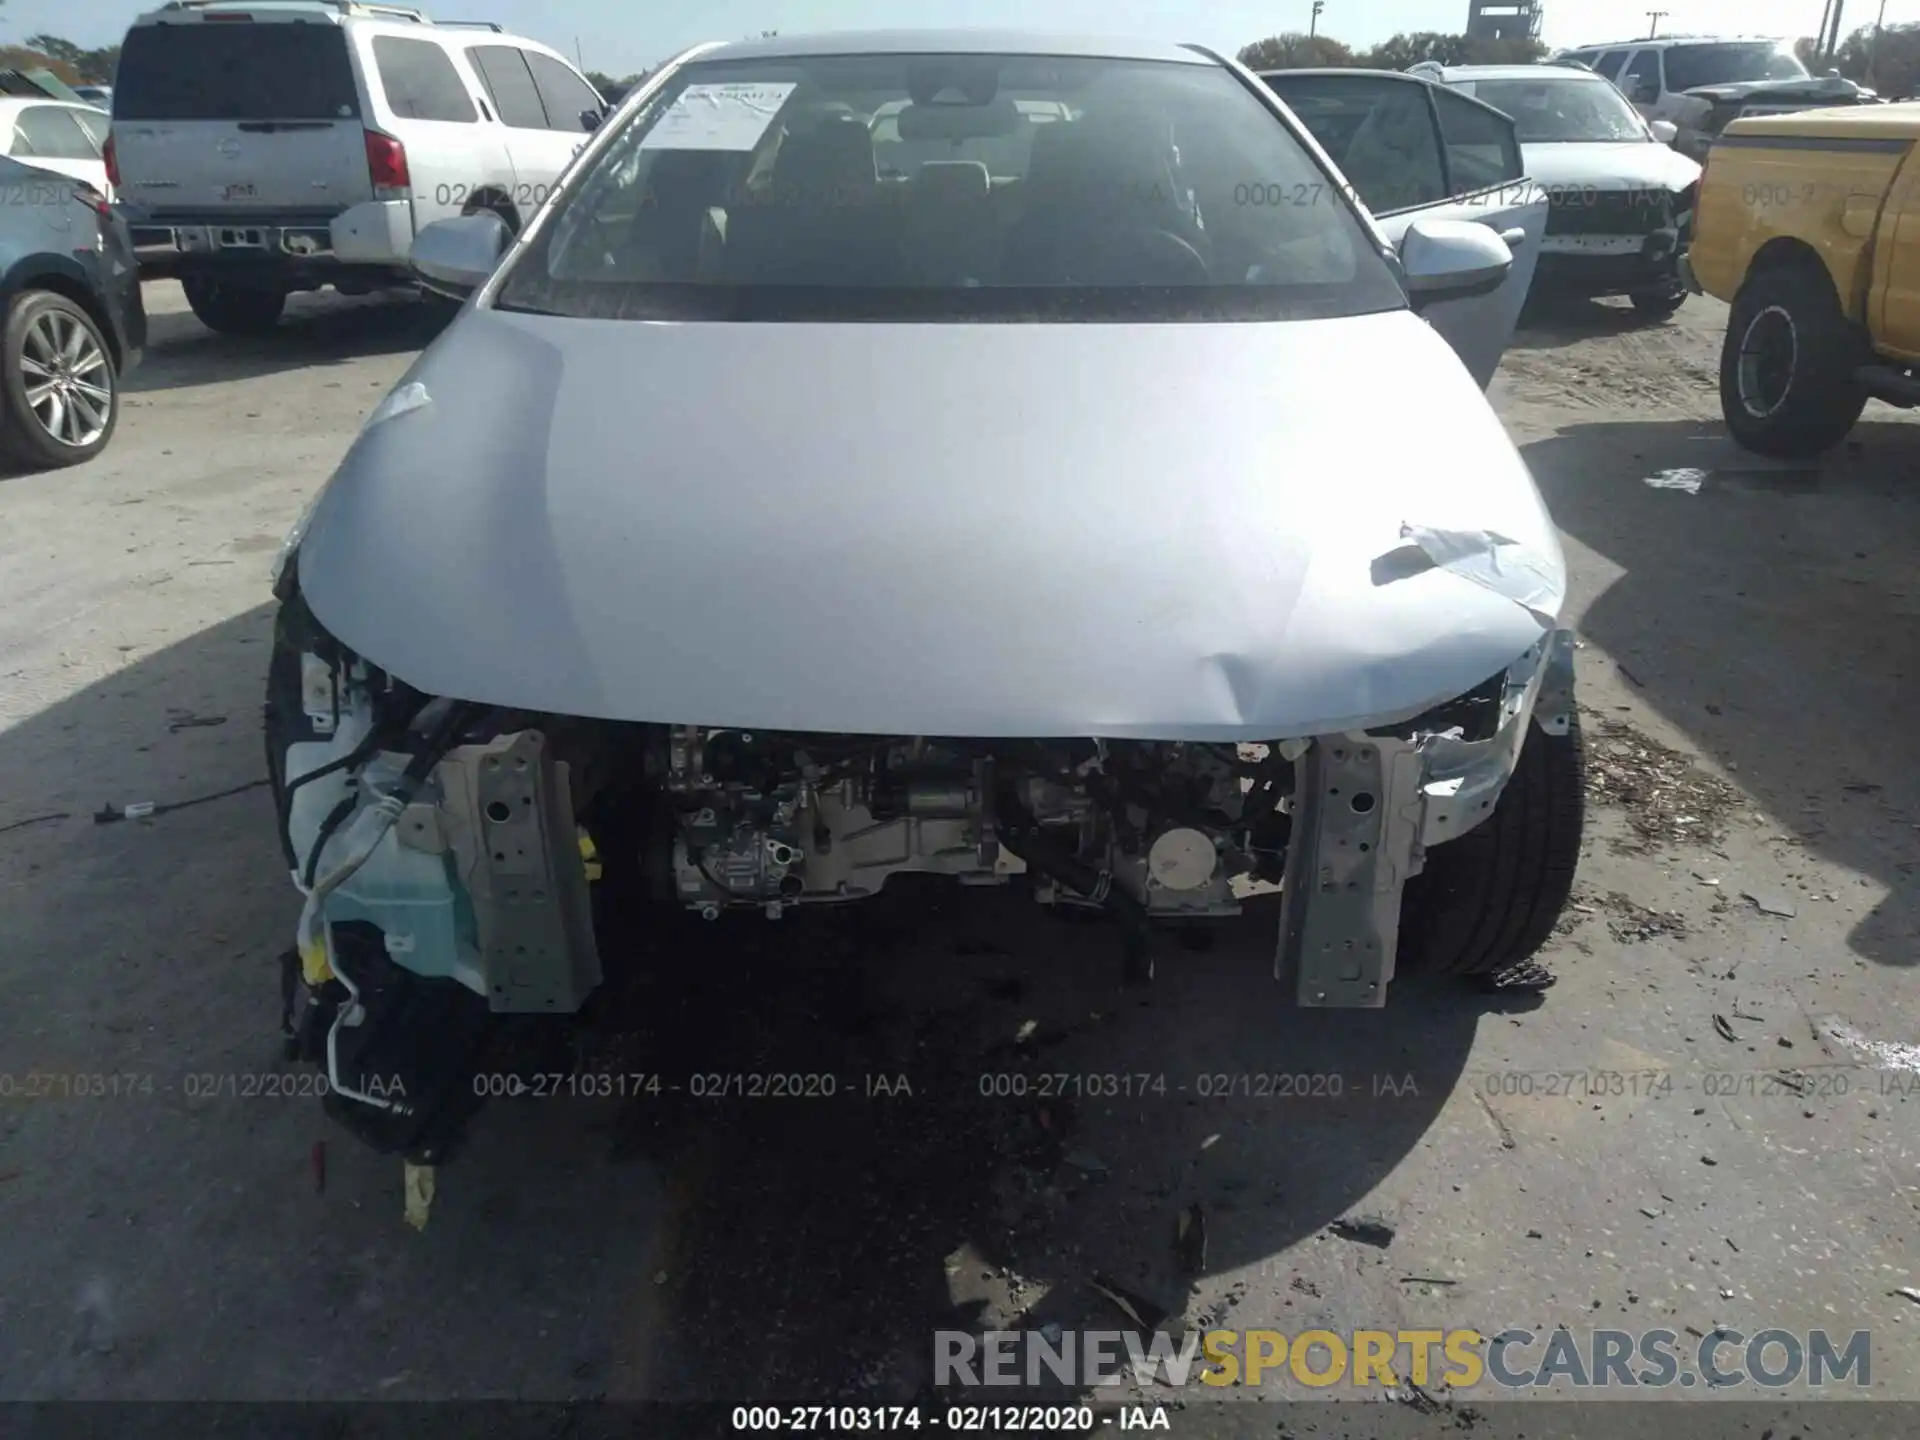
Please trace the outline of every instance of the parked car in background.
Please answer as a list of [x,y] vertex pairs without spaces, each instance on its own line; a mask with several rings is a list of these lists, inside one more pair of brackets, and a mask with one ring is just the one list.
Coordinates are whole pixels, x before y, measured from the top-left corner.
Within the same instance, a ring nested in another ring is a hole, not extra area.
[[34,100],[9,97],[0,99],[0,152],[30,166],[64,174],[84,181],[111,200],[115,198],[103,154],[109,134],[110,117],[98,108],[49,100]]
[[[1392,76],[1417,101],[1396,122],[1460,121],[1455,159],[1399,177],[1434,192],[1376,223],[1308,127],[1240,65],[1198,47],[978,32],[780,37],[696,48],[630,99],[518,239],[491,213],[438,222],[413,245],[419,275],[466,306],[375,412],[283,552],[265,724],[284,855],[306,893],[294,948],[297,1051],[330,1066],[328,1107],[373,1142],[431,1164],[451,1141],[496,1028],[571,1015],[647,946],[598,944],[594,915],[772,919],[800,907],[858,904],[901,874],[1024,891],[1041,903],[1106,913],[1142,976],[1161,930],[1222,924],[1243,911],[1237,878],[1282,880],[1273,975],[1300,1006],[1380,1007],[1397,973],[1503,973],[1545,942],[1568,895],[1581,842],[1583,791],[1561,545],[1528,469],[1481,392],[1525,285],[1507,238],[1531,252],[1546,205],[1496,194],[1519,155],[1507,118],[1459,93]],[[982,159],[906,154],[883,176],[871,117],[887,106],[900,136],[979,148]],[[1348,76],[1302,98],[1366,116],[1368,83]]]
[[354,294],[411,282],[406,263],[415,233],[436,219],[488,211],[515,231],[535,212],[604,112],[603,100],[559,53],[488,24],[436,23],[417,10],[339,0],[251,7],[229,1],[177,0],[135,21],[125,39],[116,77],[109,168],[127,212],[145,273],[180,278],[194,314],[215,331],[264,334],[276,325],[289,292],[330,286]]
[[112,90],[111,86],[83,84],[74,87],[74,92],[84,100],[104,110],[111,110]]
[[1513,117],[1527,175],[1547,190],[1550,208],[1532,287],[1533,296],[1627,296],[1643,314],[1662,318],[1675,312],[1687,297],[1677,266],[1690,232],[1701,165],[1670,148],[1675,128],[1667,121],[1646,122],[1607,79],[1583,68],[1521,65],[1438,67],[1422,72]]
[[120,408],[120,378],[139,361],[146,338],[146,321],[129,231],[101,192],[67,176],[0,157],[0,297],[4,297],[4,323],[0,330],[0,455],[16,466],[41,469],[75,465],[100,454],[113,436]]
[[[1351,194],[1395,242],[1420,220],[1468,221],[1488,227],[1503,238],[1513,255],[1513,268],[1492,304],[1498,308],[1497,325],[1475,312],[1470,321],[1457,321],[1442,310],[1428,314],[1430,322],[1457,345],[1482,388],[1490,383],[1532,283],[1548,218],[1547,194],[1530,181],[1515,124],[1509,116],[1466,94],[1402,72],[1326,68],[1267,72],[1258,77],[1281,98],[1339,167]],[[1249,204],[1299,204],[1318,197],[1279,194],[1270,186],[1245,187]]]
[[1674,147],[1698,162],[1728,123],[1744,114],[1784,113],[1812,108],[1880,103],[1877,94],[1835,74],[1814,78],[1794,52],[1792,41],[1778,38],[1675,36],[1586,46],[1556,53],[1553,59],[1579,61],[1615,83],[1646,118],[1675,124]]
[[1770,456],[1805,458],[1837,445],[1857,421],[1869,397],[1910,409],[1920,401],[1920,101],[1865,109],[1834,109],[1737,120],[1715,145],[1706,167],[1686,269],[1692,284],[1732,305],[1719,371],[1723,413],[1735,440],[1750,450]]

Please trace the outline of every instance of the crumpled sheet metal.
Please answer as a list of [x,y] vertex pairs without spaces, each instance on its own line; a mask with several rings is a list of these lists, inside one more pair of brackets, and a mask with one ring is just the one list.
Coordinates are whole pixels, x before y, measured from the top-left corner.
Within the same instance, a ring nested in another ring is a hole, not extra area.
[[1456,531],[1402,523],[1400,536],[1424,552],[1434,565],[1521,605],[1545,627],[1553,627],[1564,598],[1564,575],[1560,567],[1521,544],[1492,530]]

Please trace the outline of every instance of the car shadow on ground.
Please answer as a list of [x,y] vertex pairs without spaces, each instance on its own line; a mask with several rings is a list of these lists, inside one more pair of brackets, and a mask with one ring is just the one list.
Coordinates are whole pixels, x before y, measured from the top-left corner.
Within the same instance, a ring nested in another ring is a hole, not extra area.
[[[9,898],[0,1036],[10,1071],[147,1077],[139,1092],[21,1108],[7,1118],[0,1226],[42,1238],[0,1258],[0,1289],[17,1317],[0,1398],[410,1398],[465,1396],[807,1400],[925,1394],[936,1330],[1042,1323],[1127,1327],[1095,1275],[1178,1317],[1195,1278],[1174,1248],[1176,1216],[1197,1203],[1207,1220],[1206,1275],[1273,1260],[1355,1208],[1425,1135],[1460,1075],[1488,1000],[1400,981],[1385,1012],[1300,1012],[1272,979],[1273,911],[1252,912],[1206,950],[1166,945],[1152,986],[1127,988],[1111,930],[1052,917],[1016,895],[903,884],[866,907],[781,920],[674,921],[608,935],[612,1024],[586,1046],[598,1073],[630,1077],[627,1099],[529,1098],[491,1102],[448,1167],[423,1234],[403,1224],[400,1167],[337,1131],[292,1080],[280,1057],[278,966],[296,911],[261,788],[129,821],[93,823],[102,803],[176,803],[241,787],[263,775],[258,714],[271,620],[264,606],[141,659],[0,734],[0,880]],[[315,1333],[324,1345],[260,1347],[255,1336]],[[758,1099],[754,1076],[803,1077]]]
[[448,325],[452,309],[403,290],[359,297],[347,297],[328,292],[294,295],[276,331],[259,337],[219,334],[209,329],[184,308],[161,307],[150,300],[148,342],[142,364],[122,379],[123,390],[130,395],[148,394],[341,363],[371,355],[400,354],[424,348]]
[[1530,295],[1519,317],[1514,345],[1530,350],[1556,350],[1599,338],[1657,329],[1667,324],[1667,319],[1642,315],[1623,297],[1600,299]]
[[1629,684],[1718,761],[1809,849],[1890,887],[1890,894],[1848,937],[1858,955],[1888,967],[1920,965],[1920,894],[1915,894],[1915,822],[1920,809],[1920,600],[1914,557],[1920,553],[1920,427],[1877,420],[1871,413],[1844,445],[1823,461],[1791,466],[1740,452],[1717,423],[1695,422],[1575,425],[1522,448],[1560,528],[1623,572],[1586,604],[1581,631],[1618,660]]

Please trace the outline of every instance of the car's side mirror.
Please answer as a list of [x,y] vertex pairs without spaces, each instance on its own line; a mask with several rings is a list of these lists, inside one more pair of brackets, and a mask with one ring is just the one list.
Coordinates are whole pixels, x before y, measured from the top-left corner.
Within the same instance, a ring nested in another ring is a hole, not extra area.
[[1678,127],[1672,122],[1664,120],[1655,120],[1650,123],[1650,129],[1655,140],[1664,144],[1672,145],[1678,137]]
[[1511,247],[1501,235],[1485,225],[1469,221],[1427,219],[1413,222],[1400,242],[1399,253],[1405,286],[1416,311],[1436,302],[1490,295],[1506,281],[1515,262]]
[[607,113],[605,110],[587,109],[580,112],[579,119],[583,129],[590,133],[597,129]]
[[428,290],[455,299],[464,299],[486,281],[511,243],[513,235],[501,217],[489,210],[433,222],[418,231],[409,254],[409,265],[416,279]]

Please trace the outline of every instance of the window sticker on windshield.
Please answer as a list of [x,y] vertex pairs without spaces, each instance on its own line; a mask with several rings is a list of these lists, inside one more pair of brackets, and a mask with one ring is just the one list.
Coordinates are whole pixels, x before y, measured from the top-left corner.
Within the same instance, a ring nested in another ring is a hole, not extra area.
[[640,150],[753,151],[796,86],[796,82],[769,83],[689,84],[640,142]]

